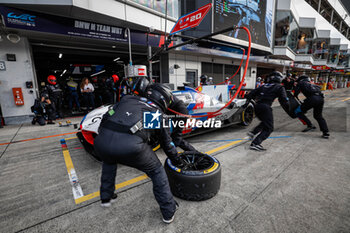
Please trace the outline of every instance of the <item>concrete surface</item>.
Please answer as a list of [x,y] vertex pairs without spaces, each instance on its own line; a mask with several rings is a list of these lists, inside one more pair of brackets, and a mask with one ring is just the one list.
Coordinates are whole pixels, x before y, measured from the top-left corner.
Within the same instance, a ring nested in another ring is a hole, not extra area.
[[[75,136],[66,135],[4,145],[0,145],[0,232],[129,232],[276,232],[350,232],[350,185],[349,106],[350,100],[341,101],[350,97],[350,89],[339,89],[333,92],[327,92],[325,117],[330,127],[332,137],[328,140],[320,138],[321,133],[317,131],[305,133],[299,132],[305,127],[297,120],[290,119],[277,104],[274,108],[275,130],[271,137],[286,136],[290,137],[268,139],[262,144],[269,150],[265,152],[256,152],[248,150],[248,143],[220,152],[216,155],[222,166],[222,180],[220,192],[212,199],[201,202],[189,202],[176,198],[180,205],[174,222],[169,225],[162,223],[160,212],[152,192],[152,183],[147,179],[118,190],[118,200],[110,209],[101,209],[98,197],[77,205],[74,201],[59,139]],[[85,153],[77,139],[67,140],[67,144],[80,184],[85,195],[98,191],[101,166]],[[22,126],[8,126],[0,130],[0,143],[74,132],[72,127],[20,125]],[[243,138],[249,129],[238,125],[188,139],[198,150],[207,151],[228,143],[224,140]],[[119,165],[117,179],[117,184],[142,175],[138,170]],[[156,152],[162,161],[166,158],[162,151]],[[73,123],[81,121],[74,117]],[[258,123],[256,119],[251,127]]]

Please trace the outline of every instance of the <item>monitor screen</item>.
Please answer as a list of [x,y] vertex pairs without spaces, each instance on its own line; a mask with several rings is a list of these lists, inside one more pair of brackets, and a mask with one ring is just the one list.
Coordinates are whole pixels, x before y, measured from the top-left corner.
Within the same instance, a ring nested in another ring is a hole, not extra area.
[[[271,48],[273,39],[272,36],[274,11],[275,5],[275,0],[214,0],[214,32],[230,27],[237,26],[244,26],[249,29],[252,37],[252,43],[266,47]],[[237,30],[224,33],[227,36],[247,41],[247,36],[245,31],[241,30]]]

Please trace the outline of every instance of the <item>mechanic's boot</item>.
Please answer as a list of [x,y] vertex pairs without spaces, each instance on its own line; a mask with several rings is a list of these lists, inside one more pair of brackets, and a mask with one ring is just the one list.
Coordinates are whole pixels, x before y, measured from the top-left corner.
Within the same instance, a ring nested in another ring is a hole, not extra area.
[[266,150],[262,145],[258,145],[253,143],[250,145],[250,149],[252,150],[261,151],[266,151]]
[[328,132],[323,132],[322,137],[323,138],[328,139],[330,135]]
[[179,207],[178,203],[176,202],[175,201],[176,206],[175,213],[174,211],[173,216],[168,219],[163,217],[163,222],[169,224],[173,222],[175,217],[175,214]]
[[117,201],[117,195],[115,192],[110,200],[101,200],[101,206],[104,207],[111,207],[111,203],[113,203]]
[[35,125],[37,121],[35,117],[34,117],[31,123],[33,124],[31,125]]
[[303,132],[307,132],[311,130],[315,130],[316,128],[316,127],[312,125],[310,126],[309,126],[302,131]]

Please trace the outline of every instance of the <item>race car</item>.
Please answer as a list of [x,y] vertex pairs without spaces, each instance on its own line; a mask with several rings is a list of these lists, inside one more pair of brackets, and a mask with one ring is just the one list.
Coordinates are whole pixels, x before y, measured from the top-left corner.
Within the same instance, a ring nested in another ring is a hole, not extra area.
[[[220,101],[213,96],[200,92],[186,86],[184,90],[176,91],[173,92],[174,95],[185,103],[190,115],[197,121],[205,121],[211,118],[221,121],[223,127],[234,124],[240,124],[247,127],[252,121],[254,117],[254,107],[251,102],[247,107],[243,108],[241,107],[246,103],[246,99],[234,99],[232,103],[225,108],[223,108],[226,104]],[[101,121],[103,115],[107,112],[111,105],[105,105],[94,110],[87,114],[82,120],[80,124],[80,130],[77,134],[77,136],[86,151],[99,161],[101,159],[94,153],[94,138],[98,135],[98,131]],[[201,133],[203,133],[213,129],[208,129],[192,127],[184,128],[183,132],[184,136],[189,136]],[[159,144],[156,140],[151,138],[151,144],[154,150],[159,149]],[[214,112],[221,109],[222,107],[223,109],[217,113],[213,114]],[[228,86],[228,90],[230,90],[230,86]]]

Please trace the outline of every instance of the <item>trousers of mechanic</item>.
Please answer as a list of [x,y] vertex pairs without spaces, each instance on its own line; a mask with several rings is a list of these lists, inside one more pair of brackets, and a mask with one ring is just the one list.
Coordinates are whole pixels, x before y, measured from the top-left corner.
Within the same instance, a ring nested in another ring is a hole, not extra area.
[[315,119],[318,123],[320,128],[324,135],[328,134],[329,130],[325,119],[324,119],[322,114],[323,110],[324,102],[324,96],[321,91],[319,86],[314,84],[310,84],[309,77],[305,76],[301,76],[298,80],[295,90],[294,96],[297,98],[300,93],[301,92],[306,98],[302,104],[295,111],[295,112],[299,119],[300,119],[306,123],[308,128],[304,132],[309,129],[313,129],[314,127],[312,123],[306,116],[307,111],[314,108],[313,115]]
[[113,196],[115,189],[115,181],[117,164],[121,164],[135,168],[146,173],[151,179],[153,183],[153,191],[155,198],[159,205],[164,219],[170,219],[174,214],[176,210],[176,203],[171,192],[167,176],[161,163],[152,148],[148,143],[151,135],[157,136],[164,151],[174,164],[181,163],[176,149],[167,131],[163,128],[153,131],[144,129],[140,130],[138,129],[142,124],[144,112],[152,112],[161,113],[165,111],[168,105],[162,106],[158,100],[156,105],[156,98],[151,97],[157,94],[152,93],[149,99],[143,97],[128,95],[123,97],[119,103],[115,104],[111,110],[104,115],[99,131],[99,133],[94,142],[95,150],[103,161],[100,192],[102,203],[108,202]]
[[281,84],[283,77],[283,75],[279,72],[276,71],[269,75],[268,79],[268,83],[252,91],[246,96],[248,104],[251,99],[256,99],[255,111],[256,115],[261,122],[260,124],[255,127],[251,133],[251,135],[257,135],[253,141],[252,140],[251,149],[264,150],[264,149],[261,145],[262,142],[270,136],[274,129],[273,112],[272,107],[273,102],[277,97],[281,105],[289,106],[287,95],[285,89]]
[[[197,151],[193,146],[184,139],[183,138],[183,128],[180,127],[177,123],[175,128],[174,126],[172,133],[171,132],[171,137],[175,145],[175,146],[179,147],[185,151]],[[169,108],[175,111],[185,115],[188,115],[189,113],[187,108],[183,101],[179,99],[175,96],[173,96],[173,101]],[[182,117],[178,115],[174,118],[171,120],[178,121],[186,121],[188,117]],[[165,112],[170,115],[175,113],[169,111]]]

